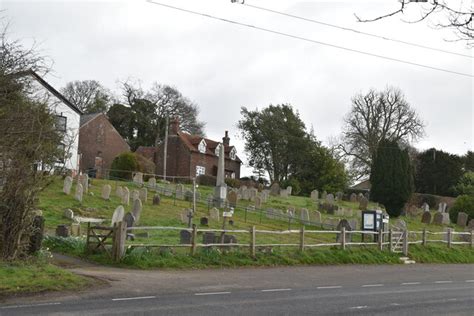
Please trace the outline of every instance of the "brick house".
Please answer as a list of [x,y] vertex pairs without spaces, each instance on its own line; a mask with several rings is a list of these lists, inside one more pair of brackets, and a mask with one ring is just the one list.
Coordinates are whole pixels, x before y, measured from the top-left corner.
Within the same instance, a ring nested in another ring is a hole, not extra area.
[[[218,156],[220,146],[224,146],[225,162],[225,177],[239,179],[240,177],[240,168],[242,162],[237,155],[236,148],[229,144],[230,140],[227,130],[221,142],[214,141],[197,135],[191,135],[179,130],[179,121],[175,120],[170,123],[167,150],[167,176],[186,177],[193,177],[201,175],[217,176]],[[162,144],[154,151],[147,147],[140,150],[151,157],[156,165],[156,174],[163,175],[163,167],[164,144]]]
[[105,114],[101,113],[90,114],[82,115],[80,120],[79,139],[80,171],[87,172],[92,176],[101,177],[104,175],[104,169],[110,169],[113,159],[118,155],[124,152],[130,151],[130,147],[112,125]]

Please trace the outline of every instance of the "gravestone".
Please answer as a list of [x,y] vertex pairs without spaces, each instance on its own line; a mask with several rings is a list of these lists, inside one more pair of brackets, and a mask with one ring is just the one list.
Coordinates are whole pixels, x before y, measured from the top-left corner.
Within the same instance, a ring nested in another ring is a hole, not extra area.
[[286,189],[282,189],[281,191],[280,189],[280,197],[284,198],[288,198],[288,191]]
[[255,201],[255,206],[258,210],[259,209],[262,207],[262,203],[261,198],[257,196],[257,198],[256,196],[254,203]]
[[209,211],[209,215],[211,220],[219,221],[219,216],[220,214],[219,209],[218,209],[214,207],[215,208],[210,209]]
[[188,189],[187,191],[186,189],[184,196],[185,196],[185,200],[188,201],[193,201],[193,191],[192,191]]
[[66,176],[64,180],[63,188],[63,192],[67,195],[69,195],[70,194],[73,182],[73,178],[69,176]]
[[246,189],[242,191],[242,199],[247,200],[251,199],[250,198],[250,189]]
[[209,222],[208,218],[206,217],[201,217],[200,220],[200,225],[204,226],[208,226]]
[[143,173],[139,172],[138,172],[136,173],[135,173],[133,177],[133,181],[135,184],[142,185],[143,183]]
[[137,199],[139,199],[139,191],[135,189],[131,191],[131,199],[132,203]]
[[89,176],[87,174],[83,174],[79,176],[79,181],[83,188],[83,192],[87,194],[88,193],[89,181]]
[[158,193],[156,193],[153,197],[153,205],[160,205],[160,197]]
[[[340,220],[336,227],[336,230],[339,231],[344,227],[346,231],[352,231],[352,228],[348,221],[345,219],[341,219],[343,220]],[[347,242],[351,242],[351,240],[352,234],[348,233],[346,233],[345,236],[345,241]],[[336,242],[341,242],[342,236],[343,235],[339,233],[336,237]]]
[[228,234],[224,235],[224,243],[227,244],[236,244],[237,242],[237,238],[233,235],[226,235]]
[[447,203],[443,202],[439,203],[438,211],[442,213],[445,213],[447,209]]
[[75,237],[81,236],[81,227],[79,223],[71,223],[70,230],[71,237],[72,236],[77,236]]
[[343,216],[350,217],[354,216],[353,215],[353,210],[351,209],[345,209],[344,212]]
[[321,213],[318,211],[313,211],[315,212],[311,212],[311,219],[312,221],[317,223],[321,223]]
[[272,184],[270,188],[270,195],[275,196],[281,195],[280,194],[280,188],[279,184],[275,182],[275,183]]
[[125,211],[123,206],[121,205],[119,205],[114,211],[111,221],[111,226],[115,225],[114,224],[119,222],[123,220]]
[[146,187],[144,187],[139,190],[139,198],[142,202],[144,205],[147,201],[148,197],[148,191]]
[[360,202],[360,200],[365,196],[361,193],[360,192],[357,196],[357,201]]
[[359,209],[362,210],[367,210],[368,204],[368,199],[364,196],[362,196],[359,201]]
[[292,195],[292,186],[287,186],[286,190],[288,195],[290,195],[288,196]]
[[332,213],[336,216],[340,216],[340,217],[344,216],[345,212],[344,209],[341,208],[339,209],[334,210],[334,213]]
[[241,186],[240,187],[238,191],[238,195],[239,193],[242,197],[243,195],[245,190],[246,191],[248,189],[247,186],[243,185]]
[[249,191],[249,198],[251,201],[255,201],[253,200],[257,197],[258,193],[258,190],[255,188],[250,188]]
[[68,219],[71,220],[75,219],[74,218],[74,214],[72,210],[70,209],[66,209],[65,211],[64,209],[64,213],[63,216]]
[[450,220],[449,213],[443,213],[443,222],[442,220],[443,225],[449,225],[451,223]]
[[430,224],[431,222],[431,217],[432,217],[430,212],[428,211],[429,212],[424,212],[422,215],[422,217],[421,222],[425,224]]
[[191,232],[190,232],[186,230],[181,230],[180,233],[180,244],[191,244],[191,236],[192,236]]
[[225,182],[225,157],[224,146],[219,146],[219,153],[217,169],[216,184],[214,188],[214,204],[218,207],[222,207],[225,205],[225,201],[227,196],[227,185]]
[[319,198],[319,194],[318,190],[313,190],[311,193],[310,197],[311,199],[312,200],[317,202]]
[[353,192],[350,196],[350,202],[355,203],[357,202],[357,195],[354,193]]
[[128,212],[123,216],[123,220],[127,225],[127,227],[133,227],[135,223],[135,218],[132,213]]
[[180,215],[180,220],[182,223],[187,225],[189,221],[188,215],[190,212],[190,210],[186,209],[185,209],[181,211],[179,215]]
[[237,203],[237,192],[233,191],[230,191],[227,195],[227,199],[230,207],[236,207]]
[[177,184],[176,189],[176,199],[183,200],[184,198],[184,186],[181,184]]
[[102,189],[101,195],[103,200],[110,200],[110,195],[112,189],[110,184],[105,184]]
[[468,214],[467,214],[464,212],[459,212],[457,216],[457,225],[462,227],[466,227],[468,219]]
[[321,195],[321,199],[325,201],[327,200],[327,192],[325,191],[323,191]]
[[319,203],[318,207],[320,211],[324,211],[328,214],[334,214],[337,209],[338,211],[339,207],[337,205],[328,203],[326,202],[322,202],[324,203]]
[[155,188],[156,186],[156,179],[153,177],[152,177],[148,179],[148,186],[151,188]]
[[132,214],[134,215],[136,223],[140,222],[139,221],[142,210],[142,203],[140,199],[136,199],[133,201]]
[[350,226],[352,230],[357,230],[358,228],[358,220],[356,219],[351,219],[348,221]]
[[57,237],[63,237],[65,238],[70,236],[69,227],[66,225],[65,225],[61,224],[63,225],[58,225],[55,232]]
[[424,202],[421,207],[422,208],[424,212],[429,212],[430,210],[429,204],[425,202]]
[[344,196],[343,192],[338,191],[337,193],[336,191],[336,195],[337,201],[341,201],[343,200],[343,196]]
[[121,204],[128,205],[129,205],[130,201],[130,193],[128,187],[124,187],[122,191]]
[[443,213],[442,213],[438,211],[434,214],[432,224],[437,225],[442,225],[443,221]]
[[267,190],[263,190],[260,195],[261,201],[262,203],[266,203],[270,195],[270,192]]
[[328,194],[327,193],[326,198],[327,203],[332,204],[336,203],[335,202],[335,199],[333,194]]
[[471,219],[468,224],[468,226],[467,226],[469,230],[474,230],[474,219]]
[[81,203],[82,203],[83,197],[83,187],[81,183],[78,183],[76,187],[75,195],[75,199]]
[[203,235],[203,244],[212,244],[217,243],[216,240],[216,236],[214,232],[205,232]]
[[302,209],[301,210],[300,217],[301,221],[306,222],[310,221],[309,220],[309,214],[308,209],[304,208]]
[[121,199],[123,195],[123,187],[121,186],[117,186],[116,191],[116,196],[120,198]]

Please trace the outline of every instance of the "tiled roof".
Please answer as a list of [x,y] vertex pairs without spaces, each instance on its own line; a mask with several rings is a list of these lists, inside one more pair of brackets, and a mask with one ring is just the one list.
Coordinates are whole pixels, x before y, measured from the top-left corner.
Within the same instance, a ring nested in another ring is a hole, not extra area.
[[81,115],[80,120],[80,125],[81,127],[89,122],[98,116],[102,114],[103,113],[95,113],[91,114],[87,114]]
[[[220,142],[215,141],[207,138],[204,138],[198,135],[192,135],[182,132],[178,132],[178,135],[183,142],[190,151],[195,152],[199,152],[198,147],[200,142],[204,139],[207,145],[206,148],[206,155],[216,156],[215,151],[216,148]],[[224,146],[225,158],[230,159],[229,155],[231,151],[234,146]],[[235,161],[242,162],[237,155]]]

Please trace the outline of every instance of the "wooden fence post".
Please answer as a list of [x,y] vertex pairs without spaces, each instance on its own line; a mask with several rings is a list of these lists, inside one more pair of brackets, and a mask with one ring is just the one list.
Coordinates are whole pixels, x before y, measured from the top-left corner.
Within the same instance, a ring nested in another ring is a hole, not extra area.
[[427,242],[427,235],[426,226],[423,230],[422,235],[422,245],[425,246],[426,246]]
[[303,225],[300,230],[300,251],[304,251],[305,243],[305,226]]
[[379,229],[378,242],[378,246],[380,251],[383,251],[383,229],[381,228]]
[[125,245],[127,233],[127,223],[123,221],[120,221],[114,225],[113,239],[112,248],[112,256],[113,260],[117,262],[121,260],[125,253]]
[[252,258],[255,258],[256,256],[256,246],[255,248],[256,241],[256,237],[255,226],[252,226],[250,230],[250,236],[251,234],[250,243],[250,251]]
[[470,247],[473,248],[474,248],[474,230],[471,230],[470,234],[471,240]]
[[450,228],[448,228],[447,233],[447,244],[448,248],[451,248],[452,238],[452,229]]
[[192,227],[191,248],[191,255],[195,255],[196,251],[197,235],[197,229],[196,224],[193,224]]
[[408,240],[408,232],[409,231],[405,230],[403,232],[403,253],[406,257],[408,254],[408,249],[409,245]]
[[344,251],[346,247],[346,239],[345,228],[343,225],[341,228],[341,247]]
[[389,232],[389,251],[392,252],[393,252],[393,248],[392,235],[392,230],[390,227]]
[[87,230],[86,245],[86,251],[89,252],[90,246],[90,222],[88,222],[87,225]]

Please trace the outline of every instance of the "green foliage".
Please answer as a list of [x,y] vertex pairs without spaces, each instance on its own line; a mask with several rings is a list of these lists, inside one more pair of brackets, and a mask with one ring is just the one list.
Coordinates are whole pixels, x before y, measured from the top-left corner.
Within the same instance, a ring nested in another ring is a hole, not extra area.
[[110,176],[117,179],[125,179],[132,180],[132,172],[139,171],[139,166],[137,158],[135,154],[130,152],[126,152],[119,155],[115,157],[111,165],[111,169]]
[[426,193],[445,196],[455,196],[454,188],[463,174],[463,165],[462,160],[459,156],[432,148],[421,153],[417,156],[416,160],[415,189],[417,193]]
[[234,188],[239,188],[240,186],[240,181],[238,179],[226,178],[225,177],[225,182],[227,185],[228,186]]
[[80,237],[67,237],[67,238],[55,236],[45,236],[43,243],[43,247],[49,248],[50,250],[58,252],[71,254],[77,256],[83,255],[86,249],[86,244],[84,239]]
[[379,145],[371,170],[370,180],[372,185],[371,194],[371,199],[384,205],[389,215],[393,217],[398,217],[403,207],[410,197],[412,190],[412,171],[408,154],[406,150],[401,150],[396,141],[382,140]]
[[464,170],[474,172],[474,152],[472,151],[468,151],[465,156],[462,157],[463,162],[464,166]]
[[285,187],[291,186],[292,188],[292,195],[300,195],[301,191],[301,188],[299,180],[293,177],[292,177],[289,179],[284,181],[280,184],[282,188],[287,188]]
[[474,171],[470,171],[465,173],[464,174],[460,179],[458,183],[454,188],[454,192],[459,195],[473,195],[474,197]]
[[211,186],[215,186],[216,184],[217,178],[213,176],[207,175],[199,175],[196,179],[197,183],[201,185]]
[[455,202],[453,206],[449,209],[449,213],[451,221],[455,223],[456,223],[458,213],[461,212],[467,213],[469,215],[469,219],[474,219],[474,195],[461,195],[457,197]]

